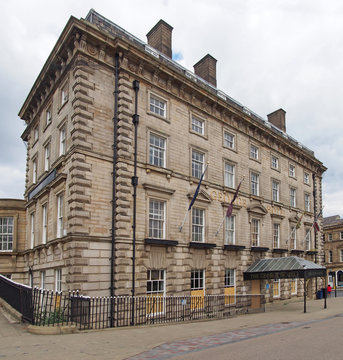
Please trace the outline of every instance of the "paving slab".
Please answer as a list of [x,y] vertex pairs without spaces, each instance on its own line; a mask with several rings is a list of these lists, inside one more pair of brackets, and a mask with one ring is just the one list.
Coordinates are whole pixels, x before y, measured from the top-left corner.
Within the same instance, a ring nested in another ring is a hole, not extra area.
[[[199,343],[203,346],[220,346],[231,341],[239,342],[255,336],[262,336],[271,332],[284,331],[293,327],[313,321],[317,321],[335,316],[340,316],[343,312],[343,298],[329,298],[327,302],[327,309],[323,309],[324,300],[312,300],[307,302],[307,313],[303,314],[303,304],[302,299],[292,300],[281,300],[276,303],[266,305],[266,312],[262,313],[242,315],[226,319],[162,325],[146,326],[108,329],[95,331],[79,331],[75,334],[57,335],[35,335],[28,332],[23,324],[17,323],[10,323],[0,312],[0,359],[50,359],[52,353],[63,359],[137,359],[146,359],[150,351],[161,351],[158,347],[162,346],[165,352],[164,356],[171,354],[179,355],[180,350],[188,351],[193,346],[192,351],[197,351]],[[154,357],[160,359],[163,357]]]

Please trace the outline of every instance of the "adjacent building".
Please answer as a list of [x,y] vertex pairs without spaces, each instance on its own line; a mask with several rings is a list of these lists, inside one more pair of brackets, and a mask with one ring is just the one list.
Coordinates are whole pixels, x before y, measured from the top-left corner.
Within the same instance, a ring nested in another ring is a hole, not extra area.
[[[193,71],[184,68],[172,59],[172,27],[161,19],[147,35],[147,43],[140,40],[91,9],[86,19],[70,18],[26,99],[18,115],[27,123],[22,138],[27,144],[27,164],[25,197],[26,215],[26,240],[21,262],[24,280],[36,286],[60,290],[75,289],[90,295],[137,295],[224,294],[265,293],[268,298],[287,298],[300,293],[303,284],[295,280],[257,281],[243,281],[243,271],[257,259],[295,255],[323,264],[323,241],[313,230],[314,217],[322,207],[322,174],[326,169],[310,150],[286,133],[285,111],[280,109],[270,113],[265,120],[237,102],[216,87],[216,60],[209,53],[196,63]],[[239,184],[241,184],[230,218],[225,215]],[[203,179],[195,202],[189,207],[203,174]]]
[[25,201],[16,199],[0,199],[0,273],[3,275],[13,279],[14,280],[23,281],[22,266],[22,255],[26,248],[25,238],[26,224],[26,216]]
[[336,286],[337,288],[343,286],[343,219],[338,215],[323,218],[323,229],[325,240],[324,251],[325,249],[325,265],[327,269],[328,282],[332,287]]

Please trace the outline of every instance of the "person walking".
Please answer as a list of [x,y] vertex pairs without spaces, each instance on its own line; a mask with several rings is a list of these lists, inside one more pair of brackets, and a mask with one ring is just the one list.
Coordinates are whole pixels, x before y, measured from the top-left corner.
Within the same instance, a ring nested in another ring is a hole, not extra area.
[[328,284],[327,289],[327,293],[328,297],[331,297],[331,293],[332,289],[330,284]]

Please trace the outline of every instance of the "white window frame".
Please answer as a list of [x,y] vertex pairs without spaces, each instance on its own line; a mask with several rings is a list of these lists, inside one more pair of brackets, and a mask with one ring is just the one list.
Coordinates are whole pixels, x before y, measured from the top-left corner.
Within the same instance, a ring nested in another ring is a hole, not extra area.
[[340,261],[343,262],[343,249],[340,249]]
[[259,160],[259,149],[256,145],[250,144],[250,158],[255,160]]
[[[280,298],[280,285],[281,287],[280,279],[274,279],[273,281],[273,298]],[[277,292],[274,291],[275,289],[275,284],[277,284]]]
[[312,238],[311,240],[311,229],[306,229],[305,232],[305,243],[306,251],[310,251],[311,249],[311,244],[312,246],[311,242]]
[[163,269],[158,269],[154,270],[152,269],[148,269],[147,272],[147,286],[146,291],[148,295],[157,293],[165,295],[165,287],[166,289],[165,282],[165,270]]
[[52,106],[51,104],[47,107],[46,112],[46,126],[48,126],[52,121]]
[[254,172],[251,172],[250,177],[250,186],[251,194],[255,196],[259,196],[259,174]]
[[341,231],[340,234],[340,240],[343,240],[343,231]]
[[251,220],[251,245],[252,247],[256,247],[260,246],[260,219],[254,218],[253,218]]
[[[291,279],[291,295],[296,295],[298,291],[297,288],[298,288],[297,283],[297,279]],[[292,291],[292,282],[294,285],[294,291]]]
[[62,291],[62,269],[58,268],[60,269],[55,269],[55,291],[60,292]]
[[195,149],[192,149],[191,154],[192,159],[191,164],[191,173],[192,177],[194,177],[200,179],[204,171],[205,158],[205,154],[202,152]]
[[68,102],[69,98],[69,83],[67,82],[62,86],[61,91],[61,107],[66,103]]
[[226,161],[224,161],[224,186],[232,188],[235,188],[235,165],[230,162]]
[[163,168],[167,167],[166,166],[166,138],[159,135],[153,132],[150,132],[149,137],[149,164],[155,166]]
[[234,150],[235,148],[235,135],[230,132],[226,130],[224,130],[223,137],[223,141],[224,147]]
[[47,203],[46,203],[42,205],[42,244],[46,244],[47,240],[47,228],[48,216],[47,218],[48,212]]
[[334,234],[330,233],[328,235],[328,241],[332,241],[333,239],[333,235]]
[[271,168],[274,169],[279,169],[279,158],[274,155],[272,155],[271,158]]
[[236,217],[237,216],[233,215],[229,217],[226,216],[225,219],[225,245],[231,245],[235,244],[236,236],[236,229],[235,231],[236,226],[235,221],[236,223]]
[[61,127],[59,131],[59,156],[65,155],[66,149],[66,127],[65,125]]
[[297,249],[297,230],[295,225],[293,226],[291,226],[291,233],[290,240],[291,244],[289,245],[291,245],[291,249]]
[[310,185],[310,174],[306,172],[304,172],[304,183],[308,185]]
[[292,187],[290,187],[290,206],[292,207],[296,207],[296,192],[297,194],[296,188]]
[[279,202],[280,200],[280,183],[278,181],[274,180],[272,180],[272,200],[276,202]]
[[14,238],[14,217],[12,216],[0,216],[0,240],[1,238],[0,245],[0,252],[12,252],[13,250]]
[[304,196],[304,205],[305,211],[310,212],[311,210],[310,194],[305,193]]
[[41,289],[45,289],[46,283],[46,271],[44,270],[40,272],[40,285]]
[[166,119],[167,115],[167,101],[153,94],[150,94],[149,99],[149,111],[154,114],[158,116]]
[[205,209],[196,207],[192,207],[192,231],[191,229],[192,235],[192,242],[197,242],[204,243],[205,241]]
[[278,223],[273,223],[273,248],[280,248],[280,224]]
[[37,140],[38,142],[39,136],[39,130],[38,125],[34,127],[33,132],[33,134],[34,144]]
[[191,273],[191,291],[201,290],[205,290],[205,270],[203,269],[200,269],[196,270],[192,270]]
[[35,157],[32,161],[32,182],[34,185],[37,181],[38,176],[37,163],[38,165],[37,157]]
[[295,178],[296,176],[296,168],[294,164],[289,164],[289,176]]
[[166,227],[166,202],[162,200],[151,198],[149,201],[149,238],[160,239],[165,239]]
[[29,287],[31,287],[32,289],[33,285],[33,275],[32,271],[30,272],[29,273]]
[[195,133],[203,136],[204,134],[205,136],[205,121],[193,115],[191,115],[191,131]]
[[63,212],[64,200],[64,194],[63,193],[57,194],[57,234],[56,232],[57,238],[59,238],[63,237],[63,218],[64,210]]
[[33,211],[30,215],[30,248],[33,249],[35,244],[35,214]]
[[231,268],[226,268],[225,271],[225,282],[224,284],[225,288],[231,287],[235,287],[236,279],[236,273],[235,269]]
[[44,171],[49,171],[50,167],[50,155],[51,151],[50,146],[50,142],[44,146]]

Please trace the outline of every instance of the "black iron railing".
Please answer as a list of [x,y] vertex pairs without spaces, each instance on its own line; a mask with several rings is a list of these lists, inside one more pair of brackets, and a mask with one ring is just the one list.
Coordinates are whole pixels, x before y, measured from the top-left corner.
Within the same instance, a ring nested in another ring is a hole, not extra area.
[[0,275],[0,296],[14,308],[22,314],[23,319],[35,325],[40,326],[76,325],[80,329],[98,329],[112,327],[118,327],[181,322],[205,319],[226,318],[234,315],[265,311],[265,295],[214,295],[192,296],[161,296],[157,294],[146,296],[89,297],[81,295],[77,292],[58,292],[29,287],[14,282]]
[[143,296],[93,297],[82,296],[78,292],[60,293],[38,289],[33,289],[34,315],[34,325],[50,326],[74,324],[80,329],[98,329],[111,327],[111,322],[114,327],[119,327],[178,322],[205,319],[229,317],[238,314],[264,311],[265,307],[264,295],[216,295],[194,296]]
[[0,276],[0,297],[3,299],[22,315],[23,320],[27,321],[32,323],[33,319],[32,289],[33,288],[15,282],[1,275]]

